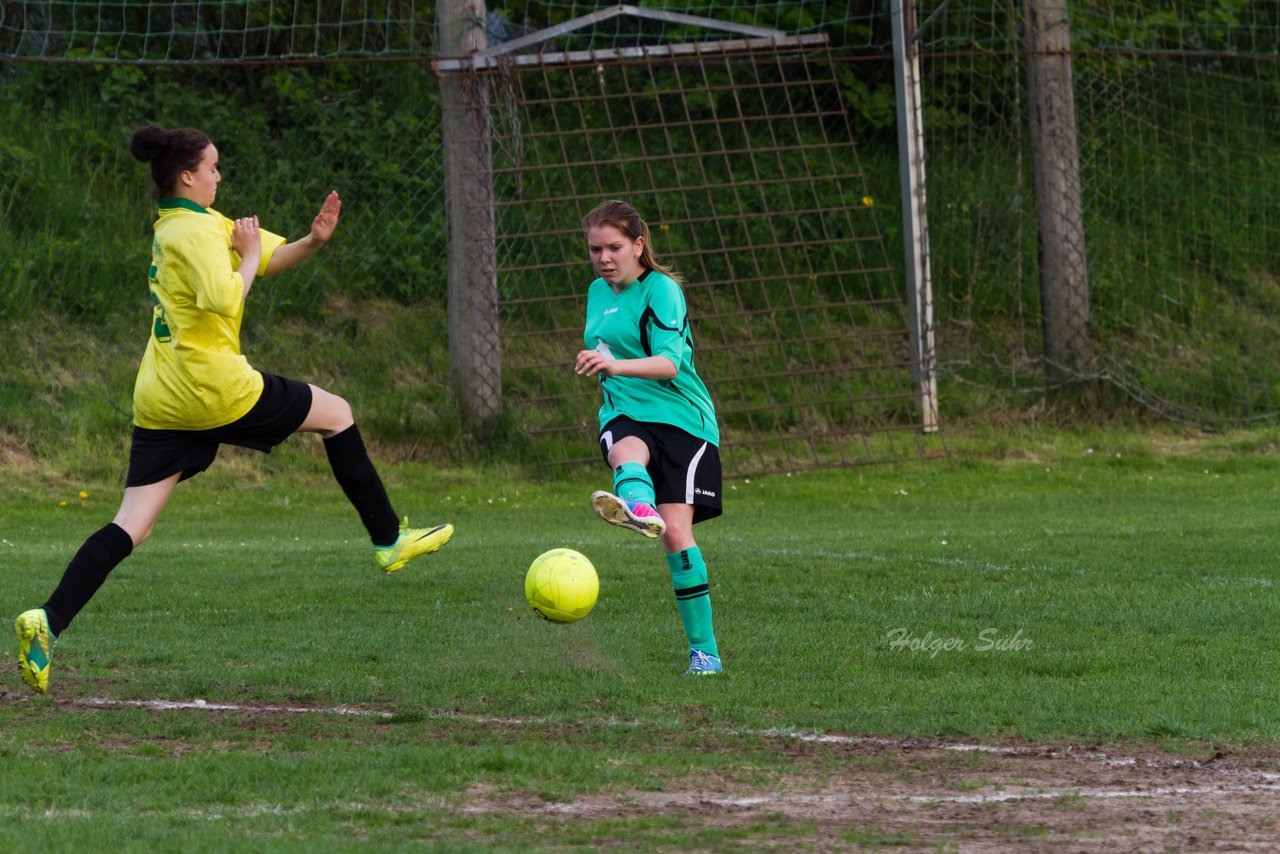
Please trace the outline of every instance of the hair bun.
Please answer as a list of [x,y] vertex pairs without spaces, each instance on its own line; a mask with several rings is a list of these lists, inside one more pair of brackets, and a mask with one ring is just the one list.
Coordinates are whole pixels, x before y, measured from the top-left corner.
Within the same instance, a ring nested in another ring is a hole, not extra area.
[[152,162],[161,156],[169,146],[169,132],[163,129],[149,124],[137,128],[133,131],[130,142],[130,151],[137,160],[146,163]]

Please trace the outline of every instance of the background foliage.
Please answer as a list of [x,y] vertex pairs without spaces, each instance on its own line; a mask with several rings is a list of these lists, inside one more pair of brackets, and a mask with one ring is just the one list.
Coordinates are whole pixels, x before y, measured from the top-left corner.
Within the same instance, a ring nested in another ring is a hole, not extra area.
[[[434,50],[434,4],[405,2],[379,5],[264,3],[96,4],[0,2],[0,142],[0,323],[7,341],[36,337],[4,355],[14,370],[0,384],[7,399],[29,399],[33,387],[57,397],[55,377],[75,372],[112,406],[77,430],[114,430],[127,421],[130,367],[136,360],[148,311],[142,279],[152,210],[144,170],[126,154],[127,133],[140,122],[199,125],[218,141],[227,175],[218,203],[228,213],[258,212],[269,227],[297,237],[330,187],[344,195],[343,243],[314,263],[255,292],[245,346],[263,367],[345,384],[357,382],[388,442],[416,435],[427,445],[469,454],[474,448],[457,423],[445,373],[443,176],[438,85],[426,61]],[[1280,1],[1160,2],[1084,0],[1070,4],[1094,328],[1101,356],[1096,380],[1121,392],[1102,414],[1136,403],[1163,416],[1210,425],[1273,419],[1280,410],[1280,214],[1280,113],[1273,108],[1280,81]],[[1032,183],[1027,140],[1020,2],[984,1],[920,7],[930,225],[944,421],[1044,397]],[[892,264],[900,264],[898,185],[887,4],[879,1],[685,4],[671,0],[652,7],[796,33],[824,32],[835,46],[840,93],[849,112]],[[553,43],[556,49],[623,47],[690,39],[698,29],[654,20],[618,18]],[[595,3],[493,3],[485,22],[491,40],[509,39],[598,10]],[[57,346],[69,325],[93,323],[97,362]],[[5,412],[0,429],[21,437],[22,416]]]

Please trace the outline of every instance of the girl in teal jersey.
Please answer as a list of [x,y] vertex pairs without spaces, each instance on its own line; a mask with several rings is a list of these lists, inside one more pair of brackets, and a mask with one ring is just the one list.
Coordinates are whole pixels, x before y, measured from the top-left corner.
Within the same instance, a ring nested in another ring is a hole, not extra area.
[[592,210],[583,221],[591,261],[598,277],[589,285],[583,348],[574,359],[578,375],[598,377],[603,396],[599,422],[602,453],[614,472],[612,492],[598,491],[592,495],[592,507],[606,522],[661,540],[689,647],[688,676],[721,673],[722,664],[713,628],[707,567],[693,536],[693,524],[722,514],[718,426],[711,398],[695,369],[693,341],[680,277],[655,259],[649,228],[631,204],[609,200]]

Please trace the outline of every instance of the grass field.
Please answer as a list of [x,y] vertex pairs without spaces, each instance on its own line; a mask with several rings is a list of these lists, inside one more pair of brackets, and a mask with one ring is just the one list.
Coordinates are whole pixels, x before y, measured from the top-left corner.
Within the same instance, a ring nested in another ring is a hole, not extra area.
[[[659,547],[593,519],[585,498],[607,473],[541,483],[516,470],[449,470],[402,464],[385,471],[395,505],[417,522],[453,521],[458,533],[447,549],[387,578],[373,568],[362,530],[310,442],[299,438],[268,459],[227,450],[211,472],[181,487],[151,541],[123,564],[56,647],[49,695],[27,694],[7,642],[0,698],[0,843],[12,850],[389,850],[426,844],[444,850],[616,848],[635,850],[1097,850],[1265,845],[1280,837],[1265,803],[1280,789],[1280,697],[1274,557],[1280,545],[1280,432],[1210,437],[1122,430],[951,438],[948,460],[727,482],[725,517],[699,527],[727,671],[721,678],[681,679],[685,649]],[[112,516],[118,490],[11,462],[0,490],[1,612],[13,615],[44,600],[80,541]],[[587,553],[601,573],[601,600],[589,618],[568,627],[541,622],[523,603],[523,570],[539,551],[560,545]]]

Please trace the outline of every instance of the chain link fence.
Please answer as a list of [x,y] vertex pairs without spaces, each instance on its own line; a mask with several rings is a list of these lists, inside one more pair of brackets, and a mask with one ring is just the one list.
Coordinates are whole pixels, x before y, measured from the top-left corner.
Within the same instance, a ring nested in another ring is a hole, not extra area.
[[[406,374],[447,347],[450,374],[464,377],[455,405],[472,423],[503,414],[527,437],[539,462],[550,467],[596,460],[593,422],[599,390],[573,376],[569,364],[581,341],[582,301],[590,275],[580,229],[581,215],[604,198],[622,195],[637,204],[654,224],[660,252],[687,274],[701,369],[721,410],[730,473],[878,462],[941,450],[940,440],[921,437],[914,407],[902,296],[885,245],[873,193],[862,170],[826,36],[811,36],[803,49],[765,44],[744,51],[736,39],[692,41],[704,55],[580,61],[519,71],[516,58],[485,73],[431,75],[426,63],[398,61],[389,42],[369,55],[339,26],[318,64],[292,55],[324,29],[307,20],[287,39],[274,6],[262,18],[224,19],[216,40],[194,8],[147,19],[153,29],[188,27],[167,43],[134,31],[139,19],[124,15],[122,40],[106,69],[75,66],[86,109],[12,139],[32,152],[73,128],[92,127],[119,180],[86,190],[76,213],[63,220],[46,212],[35,245],[86,230],[83,211],[105,208],[116,191],[127,200],[129,225],[110,236],[121,258],[136,254],[151,217],[151,205],[134,190],[139,169],[120,153],[130,125],[143,121],[199,125],[216,138],[228,178],[217,205],[231,216],[256,210],[267,226],[286,233],[306,222],[330,185],[342,192],[344,247],[258,292],[246,342],[262,365],[297,358],[298,330],[309,324],[370,324],[370,306],[434,306],[448,321],[393,338]],[[111,262],[90,275],[109,284],[93,305],[70,295],[62,309],[85,313],[138,299],[128,265]],[[63,43],[63,62],[76,63],[78,49],[102,52],[111,20],[98,18],[94,38],[72,28],[50,29],[39,43],[41,60]],[[651,51],[676,39],[706,37],[702,22],[648,23],[627,38]],[[488,19],[442,35],[473,50],[490,44]],[[249,109],[183,102],[183,93],[211,87]],[[157,93],[172,93],[162,119],[136,109]],[[18,86],[34,86],[45,66],[23,65],[15,74]],[[56,184],[30,171],[21,198]],[[232,63],[227,52],[233,29],[243,27],[243,54]],[[47,273],[29,254],[28,277]],[[115,110],[93,110],[94,91]],[[584,36],[596,41],[608,22]],[[28,281],[15,295],[37,293]],[[508,38],[529,31],[514,24]]]
[[[942,385],[972,390],[976,400],[1036,400],[1066,382],[1114,391],[1161,417],[1209,427],[1272,421],[1280,417],[1280,296],[1275,273],[1280,266],[1280,171],[1280,114],[1272,104],[1280,78],[1280,4],[1275,1],[1154,5],[1128,0],[1094,0],[1078,3],[1000,0],[988,3],[940,4],[919,33],[924,85],[935,306]],[[1070,101],[1054,100],[1052,92],[1070,92]]]
[[[367,323],[396,342],[383,373],[486,371],[499,399],[456,400],[460,410],[503,408],[521,422],[542,462],[585,459],[592,393],[560,378],[578,329],[586,266],[576,229],[581,214],[605,195],[629,195],[658,227],[659,248],[687,273],[699,347],[740,470],[847,464],[936,452],[938,444],[919,435],[902,314],[902,242],[888,7],[839,4],[676,3],[567,30],[567,21],[602,12],[594,3],[553,3],[494,8],[471,21],[490,48],[561,26],[555,43],[519,52],[642,51],[625,62],[567,62],[553,72],[510,65],[475,75],[452,107],[429,61],[437,54],[433,3],[178,3],[0,2],[0,319],[12,324],[61,315],[109,320],[147,309],[138,274],[153,211],[125,145],[130,127],[148,121],[205,127],[220,145],[227,177],[217,205],[228,214],[259,212],[267,226],[297,237],[329,188],[343,193],[345,246],[258,294],[255,350],[265,362],[288,353],[273,331]],[[1161,6],[1129,0],[1085,0],[1055,7],[1040,0],[929,3],[914,10],[923,84],[928,220],[943,420],[1078,381],[1115,389],[1166,417],[1212,426],[1274,420],[1280,412],[1280,221],[1274,199],[1280,198],[1280,0],[1217,0]],[[825,40],[822,51],[638,61],[647,48],[712,40],[689,16]],[[492,151],[449,152],[443,132],[451,111],[484,109]],[[491,254],[479,280],[450,297],[449,241]],[[490,171],[494,191],[451,211],[445,178]],[[447,313],[474,299],[492,322],[467,331]]]

